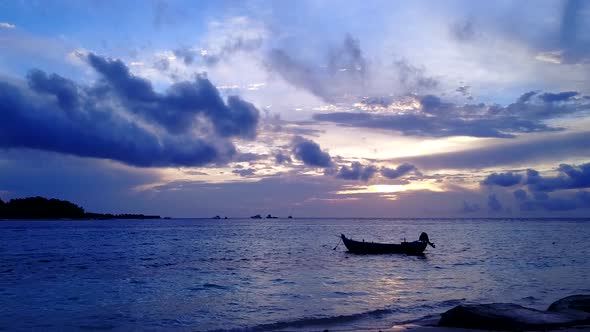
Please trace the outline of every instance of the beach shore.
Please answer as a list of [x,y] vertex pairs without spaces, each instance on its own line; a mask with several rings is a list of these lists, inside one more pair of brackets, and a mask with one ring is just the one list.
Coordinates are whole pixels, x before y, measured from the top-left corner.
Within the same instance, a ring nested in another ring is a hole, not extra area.
[[547,310],[537,310],[510,303],[472,304],[468,305],[459,305],[443,313],[430,315],[417,320],[383,326],[386,319],[379,322],[380,326],[376,326],[375,321],[362,321],[338,322],[326,325],[307,326],[300,331],[309,331],[372,332],[450,332],[507,331],[590,331],[590,295],[573,295],[558,300],[551,304]]

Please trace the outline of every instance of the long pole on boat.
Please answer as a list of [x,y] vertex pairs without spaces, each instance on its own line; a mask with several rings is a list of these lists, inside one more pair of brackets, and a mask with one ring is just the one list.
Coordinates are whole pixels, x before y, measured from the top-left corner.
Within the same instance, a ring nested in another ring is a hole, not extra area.
[[334,250],[336,250],[339,245],[342,241],[341,237],[338,243],[333,249]]

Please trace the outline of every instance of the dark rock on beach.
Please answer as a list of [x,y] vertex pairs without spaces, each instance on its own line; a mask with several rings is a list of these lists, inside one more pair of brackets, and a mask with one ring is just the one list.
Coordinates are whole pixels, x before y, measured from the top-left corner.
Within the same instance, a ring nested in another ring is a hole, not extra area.
[[547,310],[553,312],[561,312],[570,314],[585,315],[587,320],[590,315],[590,295],[572,295],[559,300],[550,305]]
[[590,295],[577,295],[564,298],[552,304],[547,311],[543,311],[524,307],[519,305],[508,303],[477,304],[471,305],[460,305],[442,314],[438,325],[448,327],[470,328],[486,330],[544,330],[590,324]]

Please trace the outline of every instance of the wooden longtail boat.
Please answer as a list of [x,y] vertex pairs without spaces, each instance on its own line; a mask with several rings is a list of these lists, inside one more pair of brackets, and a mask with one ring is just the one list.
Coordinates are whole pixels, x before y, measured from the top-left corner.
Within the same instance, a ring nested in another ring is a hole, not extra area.
[[392,244],[357,241],[348,238],[343,234],[341,234],[341,239],[349,252],[357,254],[396,254],[419,255],[423,253],[427,245],[431,245],[435,249],[435,245],[429,241],[427,233],[422,232],[418,241],[408,242],[402,242],[399,244]]

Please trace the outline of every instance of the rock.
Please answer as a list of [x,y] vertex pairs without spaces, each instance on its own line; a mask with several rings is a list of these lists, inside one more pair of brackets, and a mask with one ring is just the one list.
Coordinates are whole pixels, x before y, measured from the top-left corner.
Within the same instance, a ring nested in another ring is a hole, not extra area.
[[569,316],[573,320],[577,320],[579,324],[586,324],[590,323],[590,295],[573,295],[561,299],[551,304],[547,310],[549,312],[555,312],[563,314]]
[[523,307],[519,305],[507,303],[495,303],[491,304],[465,305],[460,305],[442,314],[439,322],[439,326],[482,329],[485,330],[545,330],[573,326],[582,323],[577,316],[574,317],[568,313],[564,313],[551,311],[544,311]]
[[590,295],[573,295],[561,299],[551,304],[547,310],[555,312],[575,312],[582,313],[582,312],[590,314]]

